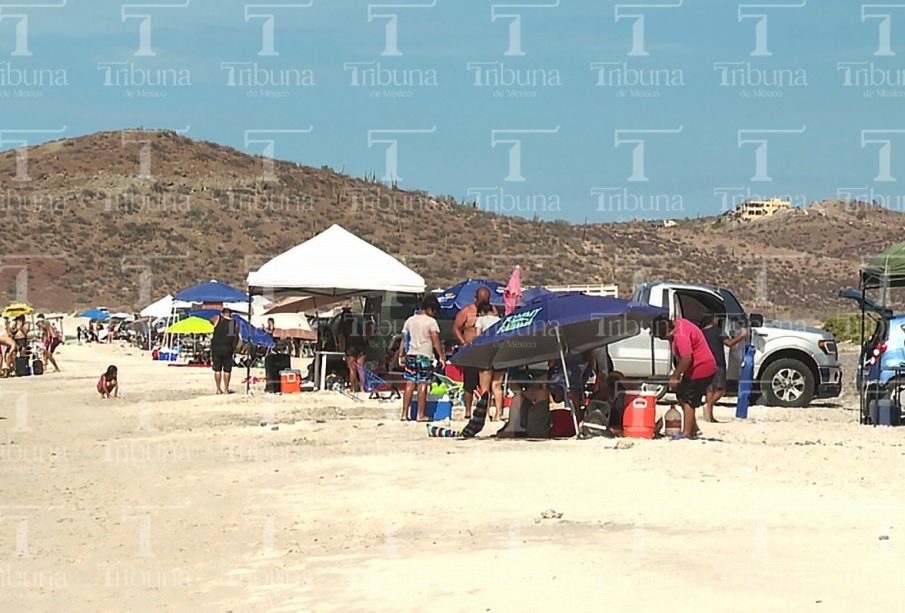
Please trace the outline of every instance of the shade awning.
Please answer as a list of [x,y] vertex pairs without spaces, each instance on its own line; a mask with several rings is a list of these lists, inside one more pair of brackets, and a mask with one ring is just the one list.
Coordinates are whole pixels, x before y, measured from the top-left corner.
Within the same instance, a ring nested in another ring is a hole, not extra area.
[[247,283],[253,292],[292,293],[298,295],[323,296],[350,296],[384,292],[416,294],[423,293],[425,286],[424,279],[397,259],[338,225],[333,225],[322,233],[272,259],[257,270],[248,274]]
[[272,306],[264,311],[264,316],[293,313],[303,313],[325,309],[348,299],[342,296],[321,296],[315,297],[309,296],[307,297],[289,297]]
[[181,301],[196,303],[216,303],[239,302],[247,302],[248,296],[246,293],[227,284],[213,280],[183,290],[176,294],[175,299]]
[[905,243],[900,243],[890,246],[861,269],[861,285],[866,288],[891,287],[905,287]]

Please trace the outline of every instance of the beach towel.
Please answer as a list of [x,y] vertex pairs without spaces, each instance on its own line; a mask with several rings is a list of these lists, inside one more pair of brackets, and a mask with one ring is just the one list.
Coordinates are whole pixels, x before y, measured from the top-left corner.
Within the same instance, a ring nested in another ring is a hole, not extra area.
[[447,428],[426,424],[427,428],[427,433],[429,437],[451,438],[472,438],[481,432],[486,422],[487,411],[489,402],[489,391],[480,395],[473,410],[471,419],[462,431],[457,431]]
[[425,424],[427,429],[427,433],[429,437],[455,438],[459,436],[459,432],[448,428],[436,426],[429,424]]
[[477,401],[473,410],[471,419],[461,432],[459,437],[466,438],[472,438],[481,432],[486,422],[486,418],[488,410],[490,392],[489,391],[481,394]]

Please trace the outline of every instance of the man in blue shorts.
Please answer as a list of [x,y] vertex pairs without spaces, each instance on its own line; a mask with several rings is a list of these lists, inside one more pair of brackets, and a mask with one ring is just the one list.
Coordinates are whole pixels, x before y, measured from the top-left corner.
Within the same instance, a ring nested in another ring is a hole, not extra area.
[[439,337],[439,326],[435,318],[441,309],[436,296],[428,295],[423,299],[420,312],[407,319],[403,327],[403,345],[400,349],[400,365],[404,368],[406,384],[403,396],[401,420],[406,422],[409,418],[409,408],[416,385],[418,389],[418,404],[417,421],[427,421],[425,411],[429,385],[433,378],[433,362],[435,354],[439,359],[441,367],[445,367],[446,359],[443,347]]

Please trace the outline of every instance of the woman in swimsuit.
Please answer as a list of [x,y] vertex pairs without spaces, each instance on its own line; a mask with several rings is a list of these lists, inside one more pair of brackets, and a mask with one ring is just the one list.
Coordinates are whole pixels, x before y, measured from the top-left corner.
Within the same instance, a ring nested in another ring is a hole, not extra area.
[[11,336],[17,347],[19,352],[24,351],[28,345],[28,337],[30,330],[30,324],[25,321],[25,315],[20,315],[15,318],[9,331]]

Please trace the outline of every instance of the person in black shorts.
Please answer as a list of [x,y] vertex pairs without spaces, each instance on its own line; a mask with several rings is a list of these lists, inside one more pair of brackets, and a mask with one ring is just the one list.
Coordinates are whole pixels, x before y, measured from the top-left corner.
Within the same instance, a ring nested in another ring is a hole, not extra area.
[[[486,286],[480,286],[476,291],[474,303],[467,305],[458,312],[453,324],[453,332],[460,348],[465,347],[477,336],[476,322],[478,317],[478,307],[483,304],[490,304],[491,298],[491,292]],[[464,392],[465,418],[470,420],[475,391],[480,385],[480,369],[471,367],[462,367]],[[492,312],[496,315],[496,311],[492,306]]]
[[368,350],[371,328],[367,323],[364,317],[358,317],[350,311],[344,311],[340,320],[340,339],[342,340],[350,387],[350,392],[364,391],[364,383],[358,380],[358,367],[364,367]]
[[701,323],[702,330],[716,361],[717,369],[711,383],[706,392],[706,399],[704,411],[704,418],[706,422],[716,423],[713,413],[713,407],[724,395],[726,388],[726,361],[724,347],[733,347],[747,337],[747,332],[743,330],[740,334],[733,338],[729,338],[724,332],[716,315],[712,313],[707,313]]
[[669,319],[665,317],[658,317],[652,323],[652,331],[656,338],[669,341],[675,360],[675,366],[669,378],[669,387],[675,394],[676,398],[681,405],[684,417],[682,438],[693,439],[699,434],[694,411],[703,404],[707,389],[716,371],[716,362],[702,331],[697,324],[683,318]]
[[214,327],[211,343],[211,358],[217,394],[232,393],[229,388],[233,363],[234,353],[239,340],[238,327],[237,322],[233,319],[230,308],[223,308],[220,315],[216,316],[213,321]]

